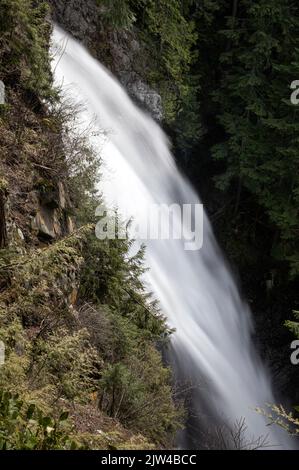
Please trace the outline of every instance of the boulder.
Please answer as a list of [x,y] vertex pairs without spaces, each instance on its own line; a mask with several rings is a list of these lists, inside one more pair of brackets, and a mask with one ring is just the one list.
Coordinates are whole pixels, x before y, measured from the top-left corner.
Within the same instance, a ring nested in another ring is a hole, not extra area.
[[61,235],[61,226],[57,212],[57,210],[47,206],[40,206],[38,211],[32,222],[32,228],[37,231],[39,236],[48,238],[53,239]]

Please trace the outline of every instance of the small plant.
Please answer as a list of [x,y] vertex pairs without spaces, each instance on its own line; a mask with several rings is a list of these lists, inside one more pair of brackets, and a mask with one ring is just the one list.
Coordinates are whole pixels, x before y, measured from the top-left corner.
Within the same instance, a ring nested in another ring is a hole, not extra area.
[[[293,412],[286,411],[283,405],[268,404],[269,412],[263,409],[257,408],[256,411],[260,414],[264,416],[269,420],[269,424],[275,424],[279,426],[289,433],[290,435],[299,437],[299,418],[295,417]],[[294,409],[295,411],[299,412],[299,406],[295,406]]]
[[63,411],[57,419],[46,415],[34,404],[26,404],[16,393],[15,395],[8,391],[0,390],[0,450],[10,450],[14,449],[23,450],[41,450],[64,449],[76,449],[78,446],[69,435],[70,426],[67,421],[68,417],[68,413]]

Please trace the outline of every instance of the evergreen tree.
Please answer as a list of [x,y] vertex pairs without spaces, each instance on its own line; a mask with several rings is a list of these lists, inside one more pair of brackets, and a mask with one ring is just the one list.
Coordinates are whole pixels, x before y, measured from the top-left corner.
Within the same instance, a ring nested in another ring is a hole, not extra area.
[[242,0],[235,2],[234,14],[227,17],[226,28],[220,32],[223,38],[223,51],[220,56],[222,67],[222,79],[220,87],[213,95],[219,106],[219,120],[225,131],[226,139],[213,147],[214,158],[225,160],[226,170],[218,180],[219,187],[226,190],[232,181],[238,180],[236,197],[238,206],[242,187],[250,192],[264,209],[270,221],[276,228],[271,242],[273,255],[280,259],[286,259],[291,262],[293,275],[298,273],[298,213],[299,191],[298,166],[299,161],[298,148],[299,123],[298,118],[298,110],[290,101],[290,84],[299,74],[299,29],[299,7],[297,1],[281,0]]

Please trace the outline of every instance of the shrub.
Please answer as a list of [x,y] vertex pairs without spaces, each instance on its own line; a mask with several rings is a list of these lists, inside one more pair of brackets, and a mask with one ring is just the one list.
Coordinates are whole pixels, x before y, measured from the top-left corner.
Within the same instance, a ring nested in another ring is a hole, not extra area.
[[64,329],[60,329],[53,332],[45,339],[40,338],[35,342],[32,354],[32,365],[29,378],[32,387],[42,388],[51,385],[54,389],[52,393],[55,399],[62,397],[71,400],[78,398],[82,400],[86,400],[91,392],[96,388],[93,376],[96,372],[96,364],[99,362],[95,351],[90,346],[88,340],[88,334],[86,330],[81,330],[73,333],[69,332]]
[[67,423],[68,413],[63,411],[57,419],[45,415],[33,404],[26,404],[20,397],[2,389],[0,392],[0,450],[41,450],[64,449],[72,449],[77,448],[77,444],[69,437],[70,425]]

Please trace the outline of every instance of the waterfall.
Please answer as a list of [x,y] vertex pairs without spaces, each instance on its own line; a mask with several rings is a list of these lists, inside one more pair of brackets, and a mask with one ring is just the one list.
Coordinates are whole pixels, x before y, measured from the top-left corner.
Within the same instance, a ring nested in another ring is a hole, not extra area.
[[[289,448],[288,439],[275,425],[266,427],[267,420],[255,411],[256,407],[265,407],[266,403],[274,403],[269,374],[254,350],[251,339],[253,328],[249,308],[241,298],[233,278],[217,244],[208,217],[203,215],[203,247],[198,250],[186,250],[182,240],[153,240],[147,242],[146,263],[149,268],[146,279],[170,325],[176,330],[172,337],[172,345],[175,358],[175,367],[179,375],[189,378],[195,386],[204,382],[204,387],[194,394],[196,402],[200,403],[202,394],[206,404],[214,414],[230,423],[245,417],[249,434],[255,437],[268,434],[271,445],[278,445],[282,448]],[[100,149],[104,164],[102,188],[109,205],[117,204],[121,213],[130,211],[134,218],[142,222],[153,204],[200,204],[199,197],[175,165],[167,138],[157,123],[135,105],[115,78],[80,44],[55,25],[53,35],[53,49],[63,49],[62,53],[54,56],[53,69],[56,84],[69,91],[76,101],[85,103],[86,111],[82,112],[82,119],[86,122],[91,116],[95,117],[94,126],[100,130],[108,130],[107,142]]]

